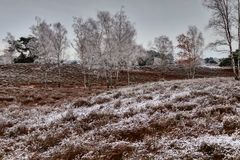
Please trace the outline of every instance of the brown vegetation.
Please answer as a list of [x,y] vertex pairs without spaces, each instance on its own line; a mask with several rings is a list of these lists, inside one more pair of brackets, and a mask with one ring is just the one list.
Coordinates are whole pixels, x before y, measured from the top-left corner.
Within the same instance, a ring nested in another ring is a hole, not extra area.
[[[66,100],[70,101],[80,97],[86,97],[98,94],[108,89],[104,77],[101,77],[97,80],[95,75],[92,75],[93,82],[92,85],[91,90],[83,88],[83,75],[80,66],[76,65],[63,65],[61,69],[62,75],[60,79],[58,77],[56,68],[52,65],[24,64],[14,64],[10,65],[0,65],[0,107],[9,106],[7,105],[15,104],[25,106],[52,105],[60,104]],[[179,67],[165,68],[144,68],[131,71],[130,74],[131,78],[130,79],[133,84],[150,82],[157,81],[164,79],[165,80],[182,79],[187,78],[184,68],[177,66]],[[232,76],[231,69],[210,69],[198,68],[196,72],[196,77],[203,77],[226,76]],[[127,85],[127,72],[122,70],[119,74],[119,78],[117,87],[119,87]],[[90,105],[88,101],[86,104],[80,104],[81,99],[77,101],[75,106],[79,107],[82,105]],[[48,69],[46,82],[44,77],[46,69]],[[117,93],[113,98],[118,98],[122,93]],[[96,103],[102,103],[107,100],[101,100],[102,102],[100,100]],[[58,82],[61,82],[61,88],[58,88]],[[51,69],[48,68],[55,68]]]

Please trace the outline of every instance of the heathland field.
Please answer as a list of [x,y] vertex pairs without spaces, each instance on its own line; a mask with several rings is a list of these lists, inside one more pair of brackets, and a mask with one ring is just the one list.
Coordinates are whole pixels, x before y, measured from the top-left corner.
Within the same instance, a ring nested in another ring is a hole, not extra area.
[[[240,151],[240,120],[239,116],[240,112],[240,83],[232,78],[203,78],[192,80],[180,80],[149,82],[142,84],[136,84],[126,87],[121,87],[117,89],[103,89],[92,94],[82,96],[83,93],[76,92],[76,96],[66,96],[74,93],[61,92],[57,87],[51,86],[47,88],[55,94],[63,94],[64,96],[54,99],[51,94],[45,97],[40,97],[42,102],[46,98],[46,103],[41,105],[34,102],[28,103],[21,103],[14,94],[6,98],[4,104],[0,109],[0,159],[93,159],[186,159],[239,159]],[[23,90],[33,90],[37,93],[36,88],[41,91],[45,89],[33,84],[29,83],[29,86],[21,86],[11,85],[21,94]],[[34,99],[35,95],[30,92],[25,92],[26,97],[30,94],[29,98]],[[52,99],[53,103],[48,103],[48,99]],[[97,90],[95,85],[92,90]]]

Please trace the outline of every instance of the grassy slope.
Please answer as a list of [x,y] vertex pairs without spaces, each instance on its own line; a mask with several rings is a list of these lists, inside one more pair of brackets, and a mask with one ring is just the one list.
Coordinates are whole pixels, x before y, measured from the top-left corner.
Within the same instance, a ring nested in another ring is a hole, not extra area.
[[150,83],[106,92],[95,97],[90,97],[87,99],[79,99],[73,102],[54,107],[50,106],[29,109],[16,106],[12,106],[0,109],[0,158],[7,159],[74,159],[154,159],[189,159],[193,158],[198,159],[223,159],[240,158],[240,120],[239,116],[240,108],[240,83],[235,81],[230,78],[217,78],[213,79],[180,80],[178,81]]

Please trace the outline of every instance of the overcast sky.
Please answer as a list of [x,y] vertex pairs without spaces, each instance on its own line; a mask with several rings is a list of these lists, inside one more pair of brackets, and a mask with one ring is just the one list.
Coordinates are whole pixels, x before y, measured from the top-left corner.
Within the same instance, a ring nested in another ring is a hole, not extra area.
[[[205,29],[209,19],[209,12],[202,5],[201,0],[0,0],[0,41],[5,37],[7,32],[11,32],[15,37],[30,35],[30,26],[35,23],[35,16],[38,16],[45,20],[49,23],[53,23],[59,21],[67,27],[69,33],[68,36],[71,41],[73,38],[73,32],[72,28],[73,16],[85,18],[96,16],[97,11],[102,10],[106,10],[114,13],[124,6],[126,12],[130,19],[134,24],[137,30],[137,42],[147,48],[150,41],[153,41],[155,37],[162,35],[168,35],[176,46],[176,36],[187,31],[188,25],[195,25],[203,32],[206,44],[210,42],[214,39],[214,32],[208,31]],[[223,57],[224,55],[216,52],[213,57]],[[205,51],[204,56],[211,56],[209,51]],[[0,45],[2,48],[3,44]]]

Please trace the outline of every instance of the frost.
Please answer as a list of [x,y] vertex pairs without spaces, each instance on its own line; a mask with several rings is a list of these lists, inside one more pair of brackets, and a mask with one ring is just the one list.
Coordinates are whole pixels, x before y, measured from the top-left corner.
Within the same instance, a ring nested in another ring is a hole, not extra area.
[[[227,159],[237,159],[240,151],[239,130],[239,102],[230,91],[236,89],[239,83],[229,78],[215,78],[211,79],[185,80],[180,80],[168,82],[159,82],[151,83],[118,89],[103,93],[95,97],[89,97],[89,105],[75,106],[73,102],[69,102],[56,107],[49,106],[30,108],[25,108],[14,106],[3,108],[0,113],[0,159],[3,154],[3,159],[48,159],[53,156],[64,160],[69,155],[77,159],[85,158],[88,159],[96,159],[100,157],[110,157],[118,156],[124,159],[142,159],[143,157],[147,159],[188,159],[186,158],[198,159],[202,158],[211,159],[219,153]],[[120,103],[116,108],[115,103]],[[98,103],[94,103],[99,99]]]

